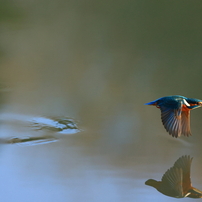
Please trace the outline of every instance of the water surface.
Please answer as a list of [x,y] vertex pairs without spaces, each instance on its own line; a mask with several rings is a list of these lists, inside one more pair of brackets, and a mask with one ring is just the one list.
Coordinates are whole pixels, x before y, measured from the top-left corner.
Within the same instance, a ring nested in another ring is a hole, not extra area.
[[1,140],[0,161],[1,195],[2,201],[8,202],[13,201],[62,201],[74,202],[87,201],[91,202],[160,201],[174,201],[178,199],[166,197],[144,183],[147,179],[152,178],[159,180],[168,168],[182,155],[190,155],[194,157],[191,172],[193,185],[198,189],[202,189],[202,175],[201,170],[202,162],[201,153],[202,109],[194,110],[191,114],[191,126],[193,136],[175,139],[168,135],[161,123],[159,109],[143,105],[159,97],[177,94],[202,99],[201,86],[202,65],[201,54],[201,1],[193,5],[188,1],[167,2],[151,1],[71,1],[18,1],[14,3],[2,4],[4,15],[0,16],[1,37],[0,41],[1,57],[0,79],[1,85],[1,107],[0,124]]

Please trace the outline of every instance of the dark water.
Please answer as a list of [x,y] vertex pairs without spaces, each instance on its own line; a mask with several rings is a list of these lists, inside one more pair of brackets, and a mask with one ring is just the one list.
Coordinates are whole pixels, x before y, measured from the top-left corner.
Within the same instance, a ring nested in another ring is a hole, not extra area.
[[[201,87],[202,67],[202,48],[201,1],[179,1],[70,1],[44,1],[28,1],[2,2],[0,16],[0,54],[1,108],[0,123],[1,139],[0,158],[1,200],[5,202],[16,201],[62,201],[75,202],[85,201],[94,202],[157,201],[173,201],[178,200],[163,195],[151,187],[144,185],[145,181],[150,178],[160,180],[165,171],[182,155],[190,155],[194,157],[191,170],[192,183],[197,189],[202,189],[202,160],[201,156],[202,128],[202,109],[194,110],[191,114],[191,127],[193,136],[175,139],[168,135],[161,123],[159,109],[147,106],[143,104],[163,96],[176,94],[202,99]],[[182,199],[181,200],[192,201],[192,199]]]

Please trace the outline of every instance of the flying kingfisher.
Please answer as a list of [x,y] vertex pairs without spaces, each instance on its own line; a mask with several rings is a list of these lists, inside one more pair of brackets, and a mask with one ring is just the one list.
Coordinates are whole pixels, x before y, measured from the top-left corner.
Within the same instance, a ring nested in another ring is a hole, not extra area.
[[174,137],[178,138],[182,134],[185,136],[189,136],[191,135],[190,126],[190,110],[197,108],[202,106],[202,100],[190,98],[187,98],[183,96],[177,95],[173,95],[175,96],[169,96],[163,97],[151,102],[145,104],[148,105],[153,105],[160,109],[161,111],[161,116],[162,122],[164,126],[168,133]]
[[167,170],[160,181],[157,181],[153,179],[150,179],[145,182],[145,184],[153,187],[163,194],[171,197],[180,198],[188,197],[191,198],[202,198],[202,192],[192,186],[190,175],[190,171],[191,167],[192,159],[194,159],[189,156],[186,155],[181,157],[174,163],[174,166]]

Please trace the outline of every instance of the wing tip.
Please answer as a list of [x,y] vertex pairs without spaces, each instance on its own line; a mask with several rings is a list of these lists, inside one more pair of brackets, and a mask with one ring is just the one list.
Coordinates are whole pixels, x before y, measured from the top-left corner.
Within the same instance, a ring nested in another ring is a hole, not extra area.
[[181,136],[181,132],[174,132],[166,128],[164,124],[164,127],[169,134],[170,135],[175,138],[177,138]]

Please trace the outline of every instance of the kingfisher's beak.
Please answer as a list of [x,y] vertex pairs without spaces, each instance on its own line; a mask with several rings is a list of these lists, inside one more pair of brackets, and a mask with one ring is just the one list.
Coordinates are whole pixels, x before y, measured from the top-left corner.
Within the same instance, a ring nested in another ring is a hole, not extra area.
[[202,106],[202,102],[198,102],[198,105],[201,106]]

